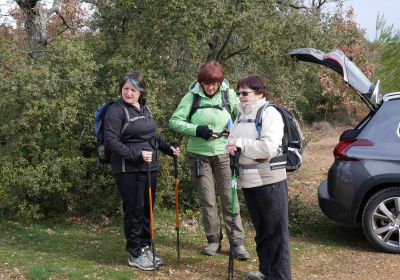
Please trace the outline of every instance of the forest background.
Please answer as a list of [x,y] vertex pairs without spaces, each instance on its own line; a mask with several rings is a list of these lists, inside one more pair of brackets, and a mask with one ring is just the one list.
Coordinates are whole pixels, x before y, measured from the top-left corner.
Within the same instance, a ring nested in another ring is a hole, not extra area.
[[[216,59],[222,63],[228,80],[234,89],[238,78],[255,72],[264,78],[274,101],[285,104],[294,112],[303,125],[324,121],[353,125],[367,113],[366,108],[333,72],[314,65],[295,63],[287,54],[292,48],[313,47],[326,52],[333,49],[341,49],[373,81],[380,77],[383,93],[399,89],[400,68],[395,66],[400,57],[399,32],[386,24],[382,16],[377,19],[378,37],[373,43],[364,39],[364,32],[354,21],[352,8],[344,8],[344,0],[264,0],[173,0],[169,1],[153,0],[138,1],[126,0],[55,0],[46,5],[36,0],[15,0],[17,7],[10,12],[16,25],[0,24],[0,217],[28,222],[53,217],[74,217],[78,216],[105,217],[121,215],[120,199],[110,172],[110,166],[100,164],[95,155],[94,114],[99,105],[119,96],[118,83],[121,74],[136,69],[144,73],[148,90],[148,102],[157,122],[160,132],[168,142],[177,137],[184,154],[186,138],[171,131],[168,127],[168,121],[179,102],[196,76],[199,66],[207,59]],[[157,207],[174,209],[175,197],[171,187],[174,181],[170,157],[161,157]],[[189,180],[189,172],[186,160],[183,156],[179,161],[181,193],[181,211],[194,211],[199,208],[196,193]],[[334,10],[324,9],[328,3],[337,5]]]

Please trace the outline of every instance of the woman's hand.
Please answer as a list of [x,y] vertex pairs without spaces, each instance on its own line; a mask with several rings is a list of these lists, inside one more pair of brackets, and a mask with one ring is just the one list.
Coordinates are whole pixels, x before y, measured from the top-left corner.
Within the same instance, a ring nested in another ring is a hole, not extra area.
[[208,140],[212,140],[210,141],[218,139],[220,137],[215,133],[213,132],[211,136]]
[[151,163],[152,161],[152,151],[142,151],[142,157],[143,161],[145,161],[147,163]]
[[227,150],[230,155],[234,156],[236,151],[237,151],[236,142],[236,138],[231,138],[233,139],[229,139],[227,143]]
[[170,146],[170,148],[172,151],[174,156],[179,157],[180,155],[180,151],[179,147],[176,148],[172,146]]
[[213,131],[206,125],[198,125],[196,129],[196,136],[200,137],[206,140],[215,140],[213,139],[209,139],[212,138],[216,135],[213,136]]

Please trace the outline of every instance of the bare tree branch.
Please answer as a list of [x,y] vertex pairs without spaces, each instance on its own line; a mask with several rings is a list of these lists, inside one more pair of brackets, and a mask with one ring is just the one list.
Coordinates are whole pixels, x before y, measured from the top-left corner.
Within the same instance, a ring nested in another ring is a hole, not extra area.
[[233,22],[232,25],[219,51],[217,52],[216,59],[218,59],[226,47],[228,43],[235,28],[235,24]]
[[243,48],[233,52],[226,56],[223,60],[226,61],[236,55],[244,53],[246,50],[250,48],[250,46],[247,46]]
[[319,0],[318,3],[317,8],[316,6],[317,10],[320,10],[322,6],[328,2],[327,0]]
[[319,11],[325,4],[332,2],[338,2],[338,0],[320,0],[316,1],[316,0],[311,1],[311,3],[308,2],[309,6],[305,5],[303,0],[303,5],[294,3],[290,0],[280,0],[276,2],[279,5],[286,5],[294,9],[298,9],[299,10],[303,9],[304,10],[308,10],[315,9]]
[[57,14],[62,21],[63,23],[67,28],[68,29],[75,29],[69,25],[65,19],[61,14],[59,11],[54,12]]
[[310,9],[310,8],[303,5],[297,5],[290,3],[289,2],[288,6],[295,9]]
[[54,0],[53,3],[52,7],[49,10],[48,8],[47,14],[47,18],[51,18],[50,17],[53,13],[57,13],[57,15],[60,9],[60,5],[59,1],[61,0]]
[[55,35],[53,39],[49,39],[49,43],[50,43],[56,38],[66,31],[72,29],[70,28],[67,26],[67,27],[60,31]]

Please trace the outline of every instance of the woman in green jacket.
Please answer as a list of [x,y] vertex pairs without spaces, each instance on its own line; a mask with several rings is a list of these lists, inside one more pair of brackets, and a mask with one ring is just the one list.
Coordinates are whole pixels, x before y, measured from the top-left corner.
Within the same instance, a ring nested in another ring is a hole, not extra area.
[[[208,244],[201,250],[204,255],[213,255],[221,250],[222,233],[216,200],[216,195],[220,196],[225,226],[227,237],[231,230],[231,185],[230,160],[224,149],[227,138],[227,125],[232,113],[237,114],[236,106],[239,102],[238,98],[233,90],[229,88],[229,84],[224,78],[224,72],[220,64],[214,60],[210,60],[202,65],[198,73],[197,80],[190,87],[188,93],[184,96],[170,120],[169,125],[171,129],[189,136],[187,148],[190,165],[192,182],[197,187],[201,208],[203,224]],[[244,246],[244,232],[240,215],[239,207],[237,207],[233,228],[234,232],[234,252],[236,257],[243,260],[249,259],[250,257]],[[237,200],[235,205],[239,205]]]

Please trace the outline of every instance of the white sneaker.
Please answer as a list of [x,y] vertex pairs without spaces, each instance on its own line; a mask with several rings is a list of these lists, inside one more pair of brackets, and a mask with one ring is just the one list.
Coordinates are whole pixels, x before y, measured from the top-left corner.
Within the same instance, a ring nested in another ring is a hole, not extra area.
[[[130,266],[137,267],[143,270],[149,271],[154,269],[153,262],[148,259],[147,255],[143,252],[142,253],[139,257],[135,257],[131,256],[128,258],[128,265]],[[157,262],[156,264],[156,270],[158,267]]]
[[[143,251],[144,253],[151,262],[153,262],[153,254],[151,250],[148,246],[146,246]],[[164,264],[164,262],[162,258],[160,257],[155,256],[155,262],[157,266],[160,266]]]

